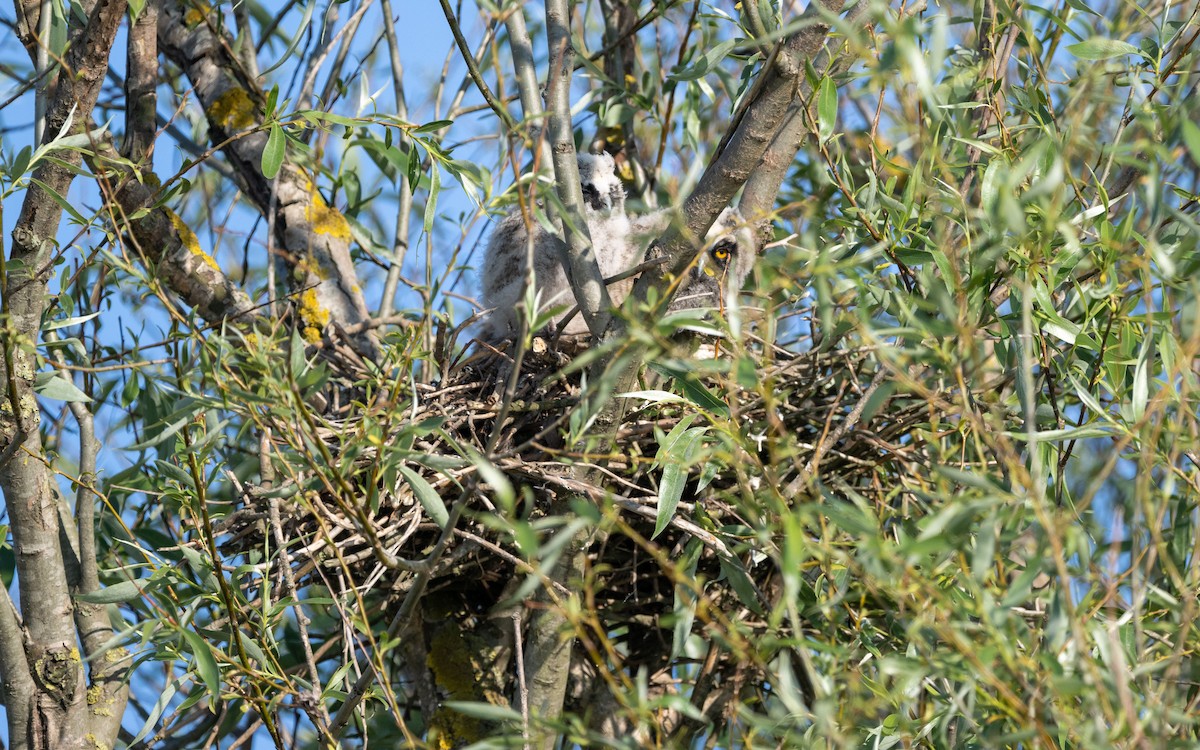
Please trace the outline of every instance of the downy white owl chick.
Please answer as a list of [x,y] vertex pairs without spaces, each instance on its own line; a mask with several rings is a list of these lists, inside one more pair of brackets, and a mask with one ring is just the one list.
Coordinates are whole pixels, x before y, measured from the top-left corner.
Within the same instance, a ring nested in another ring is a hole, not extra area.
[[[578,165],[584,202],[584,213],[600,272],[606,278],[626,270],[641,251],[630,242],[630,223],[624,211],[625,190],[615,172],[613,158],[607,154],[578,154]],[[519,319],[517,305],[521,301],[529,236],[524,218],[519,209],[513,209],[498,225],[490,238],[483,263],[481,296],[484,306],[491,309],[480,334],[485,340],[498,341],[515,336]],[[534,222],[532,257],[535,291],[542,309],[550,307],[574,307],[575,300],[562,265],[565,248],[562,238]],[[588,329],[581,316],[574,316],[562,331],[568,334],[586,333]],[[555,325],[566,315],[565,311],[555,318]]]
[[[668,312],[679,310],[706,307],[720,307],[731,296],[740,292],[756,261],[758,250],[753,231],[735,208],[726,206],[707,233],[701,255],[668,308]],[[633,244],[642,248],[663,234],[670,225],[672,209],[664,209],[632,220]],[[657,257],[657,246],[649,250],[650,257]]]
[[[631,223],[625,212],[626,189],[615,171],[615,161],[609,153],[579,154],[578,161],[586,220],[601,275],[607,279],[627,270],[641,261],[643,252],[631,239]],[[609,293],[614,305],[620,305],[632,287],[633,280],[625,280],[609,286]],[[580,316],[566,323],[563,333],[584,333],[588,329]]]
[[734,207],[726,207],[706,235],[704,249],[692,270],[690,282],[672,300],[669,311],[702,307],[721,307],[741,291],[757,259],[757,249],[754,233],[739,212]]

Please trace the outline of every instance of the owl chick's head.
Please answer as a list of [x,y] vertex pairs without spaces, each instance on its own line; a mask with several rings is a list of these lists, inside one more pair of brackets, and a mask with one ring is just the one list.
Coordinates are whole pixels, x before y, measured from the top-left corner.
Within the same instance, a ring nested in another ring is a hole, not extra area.
[[705,277],[716,279],[723,289],[740,290],[753,267],[757,254],[753,232],[736,209],[727,206],[722,212],[707,234],[704,248],[694,273],[699,278]]
[[757,258],[757,248],[753,232],[735,208],[727,207],[707,233],[701,254],[688,279],[686,284],[672,301],[668,309],[672,311],[687,309],[719,307],[729,294],[740,292]]
[[599,154],[581,153],[577,156],[582,192],[586,207],[590,210],[607,213],[621,212],[624,208],[625,189],[620,179],[615,172],[615,162],[610,154],[603,152]]

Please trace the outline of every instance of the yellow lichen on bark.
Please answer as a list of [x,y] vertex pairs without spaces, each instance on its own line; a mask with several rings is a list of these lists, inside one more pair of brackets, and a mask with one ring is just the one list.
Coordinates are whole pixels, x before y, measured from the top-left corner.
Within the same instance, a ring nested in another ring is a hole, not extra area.
[[312,198],[306,207],[305,219],[311,224],[314,233],[328,235],[337,239],[348,242],[351,238],[350,226],[344,216],[334,208],[327,205],[320,194],[313,185],[309,183],[309,192]]
[[230,133],[244,129],[254,125],[257,108],[245,89],[237,86],[233,86],[220,95],[208,108],[206,113],[210,121],[220,126],[226,131]]
[[310,288],[300,294],[299,299],[298,311],[302,324],[301,335],[311,343],[321,342],[322,332],[329,323],[331,316],[328,310],[320,303],[315,288]]
[[185,13],[184,18],[184,22],[185,26],[192,28],[199,25],[212,10],[212,5],[201,2],[196,4]]
[[302,259],[296,265],[293,274],[295,279],[300,282],[307,282],[309,275],[313,275],[316,279],[324,281],[330,278],[330,273],[321,267],[320,263],[306,259]]
[[205,252],[200,246],[197,235],[186,224],[179,215],[169,209],[165,209],[173,227],[179,236],[183,246],[188,252],[197,257],[204,263],[217,272],[222,271],[214,258]]
[[[466,641],[456,624],[448,623],[446,627],[439,628],[430,641],[427,662],[433,672],[438,687],[447,692],[449,700],[476,701],[481,697],[477,688],[474,666],[471,661]],[[482,739],[482,724],[479,719],[467,716],[445,706],[439,706],[430,721],[430,733],[438,750],[445,750]]]
[[97,684],[89,687],[86,692],[86,701],[91,711],[94,716],[103,716],[108,717],[113,715],[112,705],[114,701],[112,695],[105,692],[101,685]]

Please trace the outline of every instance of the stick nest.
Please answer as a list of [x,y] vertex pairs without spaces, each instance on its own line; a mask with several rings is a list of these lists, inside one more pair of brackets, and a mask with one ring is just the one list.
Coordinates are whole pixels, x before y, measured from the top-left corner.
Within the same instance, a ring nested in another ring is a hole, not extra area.
[[[453,599],[461,612],[482,615],[510,596],[530,573],[527,558],[501,514],[510,513],[531,523],[565,511],[559,502],[569,498],[605,509],[607,533],[595,535],[589,552],[593,594],[609,632],[622,627],[626,662],[663,666],[673,632],[658,622],[673,609],[677,589],[662,560],[694,559],[707,596],[730,615],[748,612],[745,601],[751,591],[769,609],[775,571],[753,552],[756,533],[784,508],[816,498],[817,486],[838,496],[848,489],[871,502],[888,503],[896,475],[923,457],[913,428],[928,419],[925,401],[893,395],[871,350],[790,352],[775,348],[752,369],[764,387],[756,387],[728,373],[646,383],[646,388],[714,399],[702,411],[691,404],[633,401],[611,453],[577,453],[563,446],[562,432],[580,401],[580,371],[562,367],[570,358],[543,344],[527,354],[510,386],[511,360],[495,358],[457,369],[434,384],[410,384],[392,403],[360,408],[360,414],[319,426],[289,444],[286,464],[308,466],[273,489],[244,488],[244,505],[226,517],[218,531],[224,554],[235,555],[266,547],[289,564],[297,586],[324,584],[336,597],[353,590],[399,603],[443,533],[442,522],[457,502],[463,513],[431,568],[426,590]],[[662,439],[685,419],[692,419],[684,428],[706,427],[697,461],[683,468],[684,488],[669,525],[654,536],[666,460],[656,462]],[[494,474],[479,469],[484,454],[515,489],[515,497],[502,501]]]

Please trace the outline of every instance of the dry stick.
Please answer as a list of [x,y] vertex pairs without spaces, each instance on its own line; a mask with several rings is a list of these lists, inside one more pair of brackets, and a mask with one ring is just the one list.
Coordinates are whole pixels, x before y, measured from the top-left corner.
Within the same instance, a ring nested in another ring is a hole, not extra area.
[[[310,700],[303,703],[302,708],[321,736],[332,741],[327,729],[331,720],[325,703],[321,698],[322,691],[319,672],[317,668],[307,628],[309,620],[303,610],[292,568],[292,561],[288,548],[288,541],[284,538],[278,497],[270,497],[268,505],[270,523],[279,552],[279,562],[287,593],[294,601],[293,608],[295,614],[299,638],[301,642],[310,679]],[[269,438],[268,432],[263,431],[263,454],[268,465],[270,460],[265,445]],[[230,479],[236,483],[236,478],[230,473]]]
[[881,368],[876,373],[871,382],[851,411],[843,421],[831,432],[817,443],[814,453],[805,469],[797,481],[805,481],[815,475],[819,467],[820,460],[827,451],[841,440],[851,428],[856,425],[870,399],[882,384],[886,376],[887,371]]
[[518,606],[513,612],[512,617],[514,632],[514,650],[517,672],[518,694],[522,719],[522,735],[525,750],[531,750],[529,727],[529,695],[525,672],[522,633],[521,610]]
[[[409,622],[440,559],[454,533],[454,529],[464,510],[468,501],[474,494],[478,481],[474,474],[452,507],[446,524],[434,547],[423,561],[404,600],[388,628],[386,640],[393,640]],[[329,733],[336,741],[347,727],[352,714],[365,695],[374,677],[374,671],[366,671],[357,680],[330,725]]]

